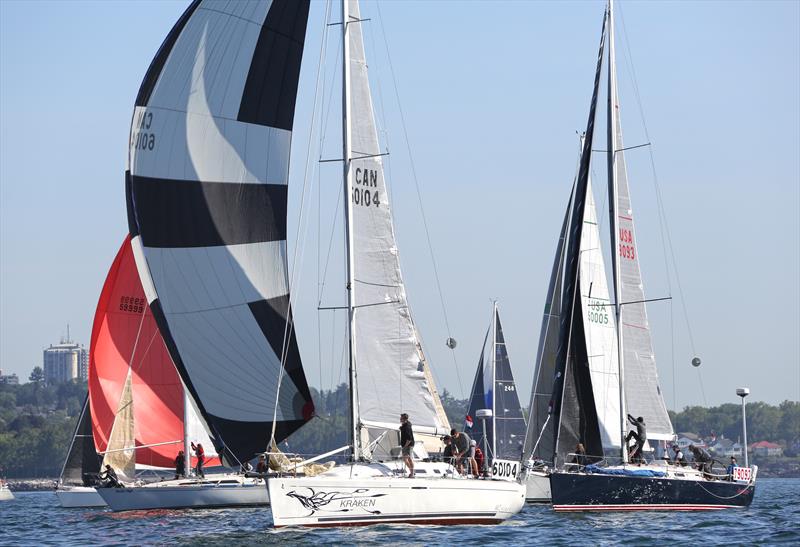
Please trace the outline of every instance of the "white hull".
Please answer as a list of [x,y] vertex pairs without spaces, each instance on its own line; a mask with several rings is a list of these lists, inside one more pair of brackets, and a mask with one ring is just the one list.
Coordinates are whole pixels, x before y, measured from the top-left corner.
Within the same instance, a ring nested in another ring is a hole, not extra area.
[[0,501],[7,501],[15,499],[14,495],[6,485],[2,485],[4,486],[0,486]]
[[263,505],[270,504],[264,479],[245,478],[240,475],[225,475],[223,476],[210,476],[203,480],[173,480],[121,488],[97,488],[98,493],[113,511],[190,508],[210,508]]
[[105,507],[106,503],[94,487],[74,486],[75,487],[61,486],[56,490],[56,494],[59,500],[61,507],[68,508],[91,507]]
[[529,471],[525,477],[523,483],[526,489],[526,502],[531,503],[550,503],[551,499],[550,482],[549,475],[543,472],[535,471]]
[[394,465],[381,463],[349,465],[335,468],[328,472],[314,477],[294,477],[272,478],[268,479],[274,526],[358,526],[385,523],[430,524],[496,524],[509,518],[521,510],[525,501],[525,488],[516,482],[458,477],[452,473],[452,467],[443,463],[428,463],[416,462],[416,477],[412,479],[397,473]]

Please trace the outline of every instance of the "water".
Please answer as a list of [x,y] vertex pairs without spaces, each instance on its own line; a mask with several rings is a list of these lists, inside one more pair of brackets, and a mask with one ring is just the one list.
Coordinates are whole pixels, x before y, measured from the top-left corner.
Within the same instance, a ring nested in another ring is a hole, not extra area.
[[53,492],[17,493],[14,501],[0,503],[0,545],[226,545],[281,544],[326,545],[340,544],[383,545],[388,543],[509,545],[530,544],[555,545],[594,544],[667,545],[694,543],[700,545],[763,544],[800,544],[800,479],[761,479],[758,483],[755,499],[749,509],[690,513],[610,513],[556,514],[547,506],[527,506],[515,518],[500,526],[462,526],[454,527],[391,525],[346,529],[272,530],[269,510],[265,508],[218,510],[156,511],[119,513],[93,509],[62,509]]

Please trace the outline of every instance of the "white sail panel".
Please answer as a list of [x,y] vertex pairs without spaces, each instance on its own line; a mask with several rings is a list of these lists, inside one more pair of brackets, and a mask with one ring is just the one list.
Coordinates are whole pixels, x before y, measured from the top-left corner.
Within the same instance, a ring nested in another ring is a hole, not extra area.
[[646,310],[645,299],[635,235],[633,215],[626,170],[617,90],[615,84],[611,89],[613,106],[616,112],[612,149],[618,151],[614,155],[613,173],[616,184],[616,220],[611,229],[617,231],[618,248],[613,251],[619,272],[620,324],[622,339],[626,410],[634,417],[643,417],[646,424],[648,439],[669,440],[675,438],[659,382],[651,334]]
[[351,196],[355,291],[355,328],[357,383],[360,419],[364,423],[398,424],[400,412],[408,413],[413,425],[445,433],[449,425],[436,393],[411,315],[402,278],[391,213],[374,116],[361,28],[358,1],[348,0],[351,20],[349,30],[351,89],[351,172],[353,192]]
[[586,202],[584,213],[584,224],[581,238],[579,276],[586,348],[599,427],[604,451],[618,451],[621,445],[619,428],[620,420],[620,398],[618,352],[613,308],[609,305],[610,301],[592,186],[590,180],[587,185]]

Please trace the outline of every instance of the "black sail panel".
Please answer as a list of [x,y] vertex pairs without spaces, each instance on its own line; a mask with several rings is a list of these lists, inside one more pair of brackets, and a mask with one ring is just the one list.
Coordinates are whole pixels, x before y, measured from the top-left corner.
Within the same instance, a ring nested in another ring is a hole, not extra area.
[[99,473],[101,457],[96,453],[92,433],[91,411],[88,402],[88,393],[82,408],[64,465],[61,476],[62,483],[69,485],[82,485],[87,475]]
[[258,0],[247,2],[215,2],[203,0],[192,3],[171,31],[150,66],[138,94],[131,127],[126,188],[131,242],[144,289],[170,354],[213,435],[217,447],[228,461],[250,459],[255,453],[266,450],[274,425],[278,442],[313,417],[313,404],[299,354],[290,308],[286,237],[289,156],[298,82],[309,8],[308,0]]
[[[487,345],[491,348],[489,338],[491,326],[485,336],[471,392],[468,410],[468,415],[471,419],[466,422],[464,429],[488,455],[493,445],[494,434],[493,427],[493,420],[489,419],[483,420],[477,418],[476,414],[479,409],[492,409],[492,395],[487,388],[491,383],[491,356],[487,354]],[[484,421],[487,434],[484,437]]]
[[567,454],[574,449],[574,445],[562,451],[565,444],[559,441],[560,429],[562,425],[570,429],[575,429],[575,425],[563,421],[571,416],[568,408],[566,415],[562,416],[563,410],[562,405],[570,402],[564,397],[568,363],[572,345],[579,343],[572,337],[573,314],[580,314],[580,303],[578,287],[578,271],[580,260],[580,246],[590,168],[591,153],[593,144],[594,128],[606,33],[607,13],[604,17],[600,45],[598,53],[595,78],[590,108],[578,173],[575,186],[569,227],[567,232],[568,240],[564,262],[563,287],[560,321],[558,351],[556,361],[555,381],[553,388],[553,407],[554,429],[556,433],[556,450],[553,455],[553,461],[562,464]]

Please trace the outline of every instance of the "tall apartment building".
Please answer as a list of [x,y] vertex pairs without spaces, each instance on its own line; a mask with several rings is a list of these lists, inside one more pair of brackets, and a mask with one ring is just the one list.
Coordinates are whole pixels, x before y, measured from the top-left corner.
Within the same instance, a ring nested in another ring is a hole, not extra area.
[[43,366],[46,385],[51,385],[76,380],[86,381],[88,377],[88,352],[83,345],[79,345],[69,340],[62,340],[59,344],[43,349]]

